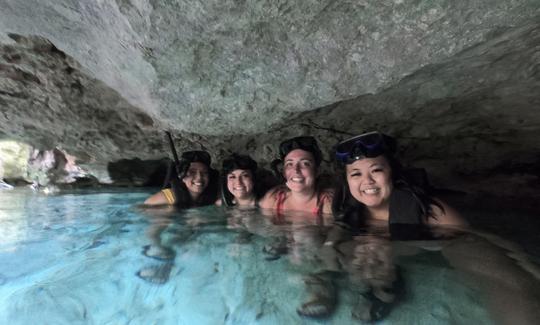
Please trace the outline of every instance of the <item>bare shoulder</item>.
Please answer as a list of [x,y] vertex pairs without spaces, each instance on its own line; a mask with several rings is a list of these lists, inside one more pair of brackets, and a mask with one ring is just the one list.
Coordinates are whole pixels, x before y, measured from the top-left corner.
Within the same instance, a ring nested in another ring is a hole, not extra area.
[[434,200],[441,206],[434,205],[430,205],[433,212],[433,218],[429,218],[428,221],[429,224],[434,226],[439,225],[443,225],[461,227],[467,227],[468,223],[459,213],[459,212],[444,202],[438,199],[434,198]]
[[277,203],[278,195],[282,188],[282,186],[277,186],[267,191],[267,192],[261,199],[259,202],[259,207],[263,209],[273,209]]
[[151,196],[145,200],[144,204],[147,205],[168,205],[169,203],[166,196],[165,195],[162,191],[159,191]]
[[215,203],[216,206],[222,206],[222,200],[221,199],[217,199]]

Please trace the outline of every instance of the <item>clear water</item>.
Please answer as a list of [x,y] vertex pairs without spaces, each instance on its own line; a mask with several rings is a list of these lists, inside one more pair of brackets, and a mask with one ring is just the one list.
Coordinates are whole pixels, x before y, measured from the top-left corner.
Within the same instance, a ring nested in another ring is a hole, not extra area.
[[[239,212],[210,207],[191,210],[169,223],[161,235],[163,243],[174,249],[175,255],[165,284],[150,283],[138,277],[136,272],[153,267],[161,268],[168,263],[142,255],[143,246],[153,243],[147,235],[151,224],[147,212],[135,208],[150,192],[79,192],[49,196],[20,189],[0,192],[0,324],[345,324],[359,323],[351,317],[357,295],[347,273],[333,273],[338,299],[336,310],[329,318],[314,320],[299,316],[295,310],[307,300],[304,279],[322,268],[309,246],[313,244],[306,240],[302,249],[291,248],[289,254],[270,260],[262,249],[286,230],[274,225],[256,211]],[[400,297],[380,324],[490,324],[492,317],[486,292],[453,267],[434,245],[429,244],[413,253],[407,247],[395,262],[403,280],[405,294]],[[245,224],[245,228],[231,226],[239,220]],[[296,241],[301,247],[302,237],[297,235]],[[246,227],[254,234],[246,236]]]

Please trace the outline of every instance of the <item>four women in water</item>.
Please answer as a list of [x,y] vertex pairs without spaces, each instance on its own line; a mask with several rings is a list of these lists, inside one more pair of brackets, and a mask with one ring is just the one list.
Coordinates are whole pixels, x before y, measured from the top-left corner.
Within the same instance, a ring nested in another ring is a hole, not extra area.
[[[322,161],[322,154],[316,140],[309,136],[296,137],[282,142],[279,147],[280,160],[274,166],[280,165],[279,175],[283,178],[283,183],[265,192],[257,178],[258,171],[257,164],[250,156],[233,154],[223,161],[221,177],[211,168],[210,154],[203,151],[190,151],[183,153],[177,175],[170,181],[170,187],[153,195],[144,202],[148,205],[174,205],[182,209],[213,204],[242,208],[259,206],[276,224],[284,223],[285,218],[299,211],[312,226],[332,225],[335,220],[337,227],[328,227],[331,232],[324,233],[313,227],[304,227],[292,236],[293,243],[310,242],[321,254],[320,259],[330,263],[344,264],[343,259],[335,256],[328,258],[328,251],[334,252],[339,248],[356,256],[356,265],[352,265],[352,275],[363,279],[364,286],[370,286],[369,292],[374,301],[390,303],[394,300],[388,290],[396,280],[395,271],[385,272],[388,276],[381,280],[365,280],[366,268],[374,257],[360,254],[365,247],[351,240],[355,232],[375,224],[387,229],[390,234],[403,234],[397,230],[404,229],[409,236],[416,237],[429,231],[431,227],[440,225],[465,226],[466,222],[443,202],[427,194],[425,190],[417,186],[407,178],[395,156],[396,144],[393,138],[378,132],[371,132],[343,141],[336,146],[335,156],[341,176],[335,189],[324,188],[319,179],[319,167]],[[311,293],[306,303],[298,308],[298,314],[310,317],[327,316],[334,308],[335,294],[331,279],[326,274],[311,274],[306,277],[306,285]],[[372,301],[368,301],[363,308],[357,307],[357,318],[368,320],[380,318],[381,311],[373,306]],[[284,249],[270,246],[265,248],[275,258]],[[342,269],[351,268],[351,262],[346,262]],[[282,236],[278,242],[292,241]],[[328,268],[333,271],[337,270],[335,265]]]

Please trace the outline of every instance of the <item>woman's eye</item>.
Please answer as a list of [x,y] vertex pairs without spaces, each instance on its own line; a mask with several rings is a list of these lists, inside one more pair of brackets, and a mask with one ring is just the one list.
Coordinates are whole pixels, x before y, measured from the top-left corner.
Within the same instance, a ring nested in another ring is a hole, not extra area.
[[357,172],[350,174],[350,177],[354,177],[361,176],[361,173]]
[[384,170],[381,168],[375,168],[377,169],[373,169],[372,172],[373,173],[377,172],[381,172]]

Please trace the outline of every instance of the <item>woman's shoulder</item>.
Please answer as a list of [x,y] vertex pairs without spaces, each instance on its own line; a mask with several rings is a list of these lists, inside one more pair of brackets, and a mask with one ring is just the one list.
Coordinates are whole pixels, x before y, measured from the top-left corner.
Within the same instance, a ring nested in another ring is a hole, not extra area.
[[459,213],[459,212],[447,204],[443,201],[437,198],[432,198],[435,203],[430,205],[431,211],[431,218],[428,218],[428,224],[432,226],[446,226],[467,227],[468,223]]
[[160,191],[152,195],[148,198],[145,200],[144,204],[147,205],[167,205],[167,204],[171,205],[175,203],[175,199],[174,192],[169,188]]
[[286,188],[281,185],[279,185],[272,188],[266,192],[266,193],[258,203],[260,208],[266,209],[270,209],[274,208],[277,203],[279,196],[286,192]]

